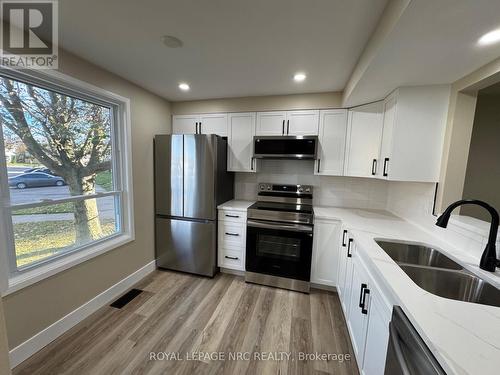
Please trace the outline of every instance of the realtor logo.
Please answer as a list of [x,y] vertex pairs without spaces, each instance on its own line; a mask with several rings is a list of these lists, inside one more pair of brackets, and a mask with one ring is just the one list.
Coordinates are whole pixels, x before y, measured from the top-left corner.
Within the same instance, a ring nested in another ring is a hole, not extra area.
[[56,0],[42,0],[38,1],[24,0],[0,0],[0,7],[1,16],[0,59],[1,65],[12,68],[28,69],[57,69],[58,55],[58,4]]

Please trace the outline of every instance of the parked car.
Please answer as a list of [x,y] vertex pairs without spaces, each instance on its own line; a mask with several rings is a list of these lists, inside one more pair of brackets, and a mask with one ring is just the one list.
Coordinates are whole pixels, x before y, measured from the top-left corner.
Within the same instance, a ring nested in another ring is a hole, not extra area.
[[57,186],[62,186],[66,184],[64,180],[60,177],[45,173],[39,172],[32,172],[30,173],[25,173],[9,178],[8,181],[10,187],[16,187],[22,189],[29,187]]
[[54,172],[47,168],[43,167],[38,167],[36,168],[32,168],[24,170],[23,173],[27,173],[40,172],[55,176],[57,175]]

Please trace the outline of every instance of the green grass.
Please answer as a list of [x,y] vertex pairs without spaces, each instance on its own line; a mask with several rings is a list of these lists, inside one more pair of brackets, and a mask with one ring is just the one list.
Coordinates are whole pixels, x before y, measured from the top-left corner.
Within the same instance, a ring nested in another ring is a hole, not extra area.
[[[47,221],[43,222],[38,222],[20,223],[14,224],[14,232],[17,266],[20,267],[51,256],[71,249],[75,244],[75,228],[72,221]],[[101,239],[115,233],[115,225],[114,221],[101,222],[103,233]]]
[[112,188],[112,176],[111,171],[104,171],[96,174],[96,184],[100,186],[106,190],[106,191],[110,191]]

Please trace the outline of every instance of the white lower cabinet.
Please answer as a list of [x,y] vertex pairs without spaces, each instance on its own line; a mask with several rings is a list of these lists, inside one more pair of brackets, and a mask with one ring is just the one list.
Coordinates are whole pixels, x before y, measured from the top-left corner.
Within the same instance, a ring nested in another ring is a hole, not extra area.
[[381,295],[377,293],[377,289],[373,289],[370,296],[369,315],[365,347],[365,351],[363,363],[362,374],[367,375],[372,375],[384,374],[385,364],[389,335],[389,324],[392,311],[383,303]]
[[339,251],[339,258],[337,274],[337,291],[339,295],[341,303],[342,309],[346,315],[346,307],[345,305],[347,292],[346,285],[346,276],[348,243],[349,237],[349,232],[345,227],[341,227],[341,235]]
[[317,284],[332,286],[337,286],[338,275],[337,273],[338,267],[334,266],[339,262],[339,239],[341,228],[341,223],[338,221],[322,220],[316,220],[314,224],[313,251],[311,271],[311,282]]
[[359,365],[363,364],[365,342],[368,320],[368,316],[369,294],[368,296],[369,289],[364,276],[366,273],[362,268],[362,266],[355,254],[354,256],[352,270],[351,293],[348,305],[348,320],[347,322],[355,355]]
[[373,279],[363,260],[363,254],[354,238],[349,236],[348,230],[343,228],[341,238],[347,246],[341,246],[339,260],[339,293],[356,359],[361,373],[367,375],[380,375],[384,373],[389,331],[389,325],[392,309],[383,296],[378,286]]
[[219,209],[218,216],[218,266],[223,268],[241,271],[245,270],[246,233],[246,212],[222,209]]

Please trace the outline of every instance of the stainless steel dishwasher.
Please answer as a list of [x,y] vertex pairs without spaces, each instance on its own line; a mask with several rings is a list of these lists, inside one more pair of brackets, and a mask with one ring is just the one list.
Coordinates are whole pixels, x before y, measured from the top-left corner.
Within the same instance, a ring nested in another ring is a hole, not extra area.
[[389,327],[389,340],[386,360],[385,375],[444,375],[446,374],[420,336],[402,310],[400,306],[394,306],[392,317]]

